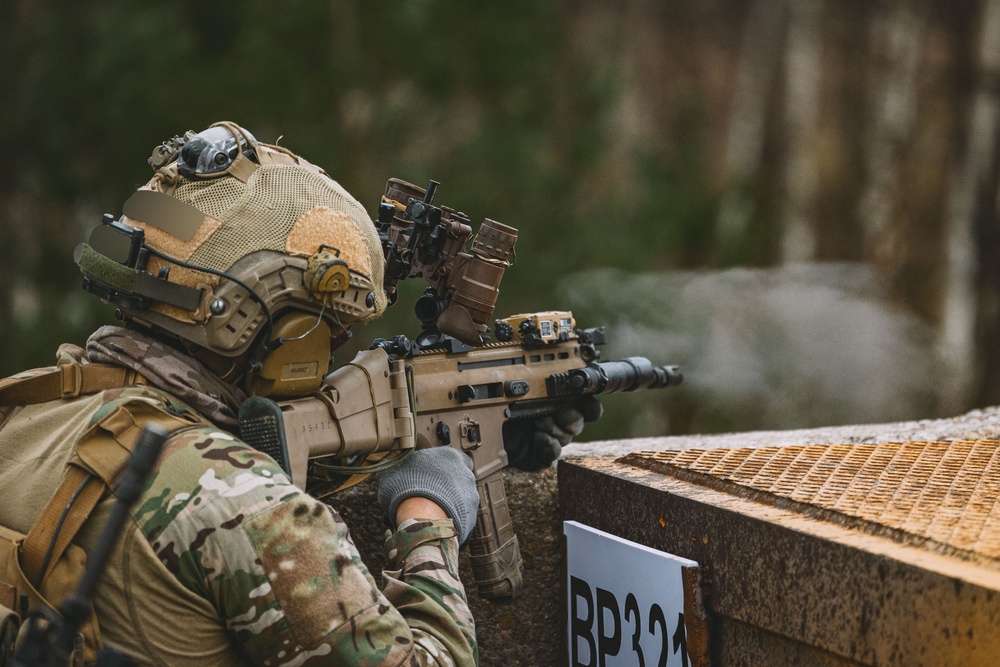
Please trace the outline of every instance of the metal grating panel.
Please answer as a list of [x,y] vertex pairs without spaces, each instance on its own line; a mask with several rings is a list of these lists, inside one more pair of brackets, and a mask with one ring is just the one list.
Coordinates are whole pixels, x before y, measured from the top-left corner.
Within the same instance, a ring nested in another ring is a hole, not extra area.
[[669,451],[631,454],[623,462],[768,503],[944,552],[957,552],[1000,560],[1000,439],[845,445],[823,445],[730,449]]

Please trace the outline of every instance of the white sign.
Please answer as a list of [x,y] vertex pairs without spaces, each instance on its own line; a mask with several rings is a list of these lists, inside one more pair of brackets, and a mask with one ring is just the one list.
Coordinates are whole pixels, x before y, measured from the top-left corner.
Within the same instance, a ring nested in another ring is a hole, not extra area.
[[697,568],[697,562],[664,553],[572,521],[565,521],[567,567],[568,651],[570,667],[687,667],[692,664],[688,655],[684,621],[684,599],[682,568]]

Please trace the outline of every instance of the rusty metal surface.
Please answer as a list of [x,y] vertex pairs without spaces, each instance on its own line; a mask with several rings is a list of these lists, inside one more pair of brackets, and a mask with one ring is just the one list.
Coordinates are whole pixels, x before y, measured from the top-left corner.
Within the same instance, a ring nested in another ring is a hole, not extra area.
[[687,653],[691,660],[691,667],[711,667],[708,622],[708,618],[704,603],[704,593],[705,589],[700,568],[692,567],[686,567],[681,569],[684,600],[684,619]]
[[720,625],[717,631],[719,649],[713,663],[713,667],[725,666],[742,667],[858,667],[866,664],[843,658],[801,643],[792,641],[782,635],[741,623],[731,622]]
[[773,504],[903,542],[986,565],[1000,565],[1000,439],[844,445],[825,445],[656,452],[628,455],[623,462],[745,497],[754,501]]
[[809,665],[996,666],[1000,649],[1000,572],[997,568],[926,548],[926,538],[908,544],[843,523],[826,521],[815,512],[802,511],[805,504],[723,479],[724,484],[691,483],[684,476],[703,473],[667,474],[609,459],[579,459],[559,463],[559,491],[563,516],[654,548],[699,562],[707,582],[705,606],[709,617],[711,664],[715,667],[754,665]]

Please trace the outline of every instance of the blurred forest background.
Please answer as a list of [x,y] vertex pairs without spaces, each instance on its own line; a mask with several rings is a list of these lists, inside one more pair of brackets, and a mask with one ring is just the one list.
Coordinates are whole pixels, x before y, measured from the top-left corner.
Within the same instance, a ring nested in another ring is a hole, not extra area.
[[[589,438],[884,421],[952,414],[1000,401],[1000,228],[996,214],[1000,165],[1000,0],[701,0],[621,2],[513,0],[504,3],[388,2],[58,2],[11,0],[0,4],[0,149],[0,376],[51,362],[58,342],[82,342],[96,326],[112,321],[111,309],[83,293],[71,251],[107,211],[113,213],[150,174],[145,159],[161,140],[224,119],[237,121],[265,142],[278,142],[322,166],[374,213],[387,177],[441,181],[437,202],[519,227],[518,261],[506,276],[496,314],[572,308],[580,325],[609,327],[608,359],[636,353],[684,366],[685,385],[649,396],[608,397],[606,418],[585,434]],[[386,318],[355,333],[355,349],[373,337],[417,331],[409,304],[423,288],[413,284]]]

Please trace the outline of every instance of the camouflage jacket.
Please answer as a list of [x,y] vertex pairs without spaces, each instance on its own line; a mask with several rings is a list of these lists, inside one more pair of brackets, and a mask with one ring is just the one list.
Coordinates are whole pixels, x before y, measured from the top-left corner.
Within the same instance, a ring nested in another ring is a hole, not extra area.
[[[44,473],[52,474],[69,454],[52,444],[32,453],[25,434],[41,427],[62,431],[56,440],[66,444],[74,427],[82,432],[118,405],[143,404],[197,419],[199,423],[172,435],[143,496],[132,508],[131,519],[94,602],[104,638],[153,664],[362,665],[473,665],[477,660],[474,625],[458,573],[458,546],[452,521],[410,521],[386,538],[386,549],[391,569],[383,572],[381,590],[362,562],[343,520],[333,509],[292,485],[280,467],[163,390],[148,386],[133,386],[20,409],[0,428],[0,482],[5,490],[20,483],[41,498],[58,480],[34,484]],[[21,503],[13,514],[0,507],[0,523],[25,532],[30,525],[31,503]],[[85,548],[95,540],[110,503],[104,502],[77,538]],[[63,347],[62,354],[74,356],[75,349]]]

